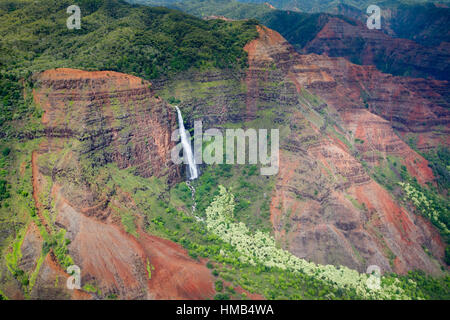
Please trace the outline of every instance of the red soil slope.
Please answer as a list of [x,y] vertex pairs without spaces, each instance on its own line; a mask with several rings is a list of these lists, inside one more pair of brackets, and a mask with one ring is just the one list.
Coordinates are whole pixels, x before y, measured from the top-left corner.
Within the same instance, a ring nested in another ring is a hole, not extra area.
[[[180,245],[139,231],[137,238],[125,232],[105,208],[108,201],[99,191],[94,191],[87,185],[74,188],[72,183],[82,180],[82,169],[79,162],[80,149],[72,148],[62,157],[56,155],[68,141],[93,141],[80,151],[87,153],[106,163],[115,162],[122,168],[133,166],[139,168],[141,176],[164,175],[174,179],[179,175],[178,168],[167,163],[169,153],[173,145],[169,138],[176,120],[168,105],[153,95],[150,83],[135,77],[114,72],[88,72],[70,69],[58,69],[44,72],[38,76],[34,94],[35,102],[44,108],[45,113],[42,121],[45,126],[46,138],[33,155],[33,195],[38,211],[38,216],[48,233],[54,233],[50,220],[58,227],[62,227],[67,231],[66,236],[70,241],[67,252],[81,269],[82,285],[89,285],[96,290],[89,293],[80,290],[70,291],[65,288],[65,282],[68,276],[61,268],[51,251],[40,270],[31,296],[37,298],[43,297],[67,299],[93,298],[103,298],[114,295],[121,299],[210,299],[215,293],[212,274],[203,261],[194,261]],[[58,159],[58,165],[52,168],[40,163],[40,159],[52,155]],[[24,242],[36,251],[42,246],[42,241],[31,241],[33,233],[28,233]],[[49,209],[50,218],[43,216],[43,209]],[[41,199],[54,205],[53,209],[42,203]],[[148,267],[152,270],[149,276]]]
[[[390,194],[369,177],[360,163],[339,138],[305,118],[305,109],[285,111],[291,113],[291,128],[302,128],[298,131],[292,130],[281,150],[280,170],[271,206],[271,217],[276,236],[294,255],[325,264],[342,264],[365,272],[368,265],[376,264],[384,271],[394,271],[400,273],[417,268],[439,275],[444,251],[444,246],[437,231],[427,222],[399,206]],[[447,86],[445,82],[433,81],[429,84],[419,79],[400,78],[384,74],[371,67],[354,65],[343,59],[316,55],[300,55],[275,31],[265,28],[259,28],[260,36],[245,47],[249,55],[250,73],[264,73],[274,64],[283,71],[285,80],[293,83],[299,95],[306,89],[320,97],[328,108],[337,115],[340,128],[334,126],[334,130],[350,140],[357,138],[365,141],[356,147],[364,160],[376,165],[379,157],[396,156],[421,183],[432,181],[433,175],[425,159],[415,152],[394,133],[393,127],[404,132],[414,131],[424,139],[424,148],[442,142],[443,135],[435,133],[435,129],[448,134],[449,113],[445,106],[440,104],[442,91]],[[433,259],[424,251],[424,247],[434,254]],[[369,108],[364,107],[364,100],[368,102]],[[426,122],[428,127],[423,126],[420,122]],[[302,102],[301,108],[307,108]]]

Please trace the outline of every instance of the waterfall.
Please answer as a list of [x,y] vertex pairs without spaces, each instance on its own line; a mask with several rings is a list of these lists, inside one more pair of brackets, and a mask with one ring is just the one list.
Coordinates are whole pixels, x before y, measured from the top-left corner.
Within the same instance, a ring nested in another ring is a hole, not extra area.
[[195,200],[195,187],[191,184],[191,180],[197,179],[199,174],[193,155],[191,144],[187,137],[182,116],[178,106],[175,106],[178,116],[179,127],[179,131],[184,152],[183,156],[187,159],[189,171],[188,172],[188,180],[185,182],[191,191],[192,200],[193,202],[192,209],[192,213],[198,221],[203,221],[203,219],[199,217],[195,216],[195,213],[197,204]]
[[197,204],[195,200],[195,192],[196,192],[195,188],[191,183],[190,181],[186,181],[187,186],[188,186],[191,191],[191,197],[193,202],[192,209],[192,213],[195,214]]
[[186,134],[186,132],[182,116],[178,106],[175,106],[176,110],[177,110],[179,126],[179,131],[183,148],[184,153],[183,156],[187,159],[189,171],[188,172],[188,177],[190,180],[194,180],[198,178],[198,170],[194,160],[193,154],[190,141],[188,141]]

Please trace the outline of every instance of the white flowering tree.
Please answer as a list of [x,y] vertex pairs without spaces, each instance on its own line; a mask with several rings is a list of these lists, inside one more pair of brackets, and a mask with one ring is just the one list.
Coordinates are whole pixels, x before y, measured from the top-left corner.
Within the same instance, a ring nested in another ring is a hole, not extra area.
[[[268,234],[258,231],[252,233],[243,222],[235,222],[233,214],[235,205],[233,193],[227,191],[223,186],[219,186],[220,193],[206,210],[206,222],[208,230],[217,236],[225,242],[231,244],[240,254],[239,260],[243,263],[247,263],[251,265],[263,265],[267,267],[274,267],[295,272],[303,273],[325,282],[337,288],[345,289],[349,289],[353,288],[359,296],[369,299],[410,299],[398,285],[400,283],[397,278],[392,281],[381,281],[381,287],[377,290],[370,289],[368,286],[370,276],[366,274],[361,274],[355,270],[350,269],[344,266],[336,267],[332,265],[318,265],[299,258],[287,251],[276,247],[275,239]],[[222,250],[222,254],[227,254]]]
[[[450,235],[450,232],[446,225],[442,221],[439,213],[436,209],[435,203],[430,199],[422,192],[409,183],[399,182],[398,184],[402,187],[406,195],[404,200],[410,200],[423,216],[427,218],[435,225],[441,230],[442,234],[446,236]],[[448,210],[447,213],[448,216]]]

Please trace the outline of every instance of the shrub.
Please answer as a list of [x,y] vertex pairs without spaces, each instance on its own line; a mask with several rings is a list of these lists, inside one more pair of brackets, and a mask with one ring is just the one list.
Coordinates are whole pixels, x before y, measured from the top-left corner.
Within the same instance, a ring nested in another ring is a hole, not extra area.
[[198,259],[198,254],[197,253],[193,251],[189,251],[189,256],[193,258],[194,259]]
[[7,181],[3,180],[0,180],[0,201],[1,201],[10,197],[10,194],[8,190],[7,189]]
[[2,155],[6,157],[7,156],[10,154],[11,150],[9,147],[4,147],[2,150]]
[[[239,223],[234,221],[234,214],[235,206],[234,195],[225,189],[223,186],[219,185],[220,193],[206,210],[206,222],[208,230],[218,236],[226,243],[231,244],[239,254],[239,258],[240,262],[257,267],[262,272],[267,272],[274,268],[285,270],[298,274],[303,274],[309,277],[315,278],[320,277],[320,286],[331,285],[354,291],[356,295],[365,298],[389,299],[396,298],[405,298],[404,292],[397,285],[397,283],[386,283],[380,291],[372,291],[368,289],[367,284],[368,275],[361,274],[354,270],[342,266],[338,268],[331,265],[318,265],[299,258],[287,251],[277,247],[275,240],[270,234],[259,231],[251,232],[245,224],[241,222]],[[273,296],[272,290],[267,297]],[[275,279],[272,279],[273,284],[275,285]]]
[[229,294],[223,293],[219,293],[215,295],[214,299],[217,300],[230,300],[230,298]]
[[445,252],[445,260],[446,264],[450,266],[450,246],[447,246]]
[[223,290],[223,282],[219,280],[218,279],[215,283],[215,288],[217,292],[222,292]]

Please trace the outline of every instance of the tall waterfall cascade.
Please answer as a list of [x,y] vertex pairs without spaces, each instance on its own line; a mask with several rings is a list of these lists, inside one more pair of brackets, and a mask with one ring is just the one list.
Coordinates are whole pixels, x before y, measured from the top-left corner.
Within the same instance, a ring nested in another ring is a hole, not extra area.
[[178,107],[179,106],[175,106],[176,110],[177,110],[179,126],[179,131],[181,139],[182,147],[183,145],[184,156],[187,160],[188,164],[188,179],[193,180],[197,179],[199,175],[197,166],[196,166],[192,150],[191,143],[187,138],[183,120],[182,115]]
[[196,209],[197,204],[195,200],[195,187],[190,183],[199,177],[199,172],[196,164],[194,158],[192,150],[191,144],[187,137],[183,119],[180,111],[178,107],[179,106],[175,106],[178,115],[179,129],[180,136],[184,154],[182,155],[187,159],[188,165],[188,180],[185,182],[191,191],[192,200],[193,202],[192,209],[192,213],[198,221],[203,221],[205,220],[195,215]]

